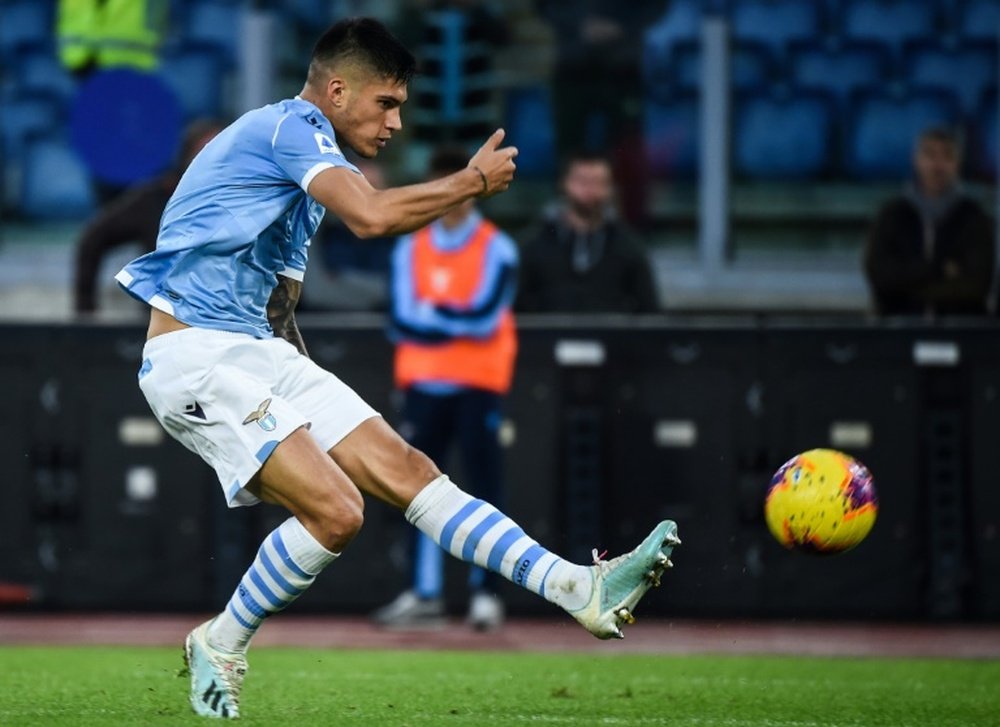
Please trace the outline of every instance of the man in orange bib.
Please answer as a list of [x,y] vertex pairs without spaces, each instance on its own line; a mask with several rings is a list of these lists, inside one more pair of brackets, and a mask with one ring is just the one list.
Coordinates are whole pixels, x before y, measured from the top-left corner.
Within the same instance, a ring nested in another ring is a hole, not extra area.
[[[440,462],[453,442],[457,442],[470,490],[475,496],[494,503],[501,501],[501,453],[498,439],[501,403],[511,384],[517,346],[514,320],[511,309],[516,289],[517,249],[512,240],[477,211],[471,200],[456,207],[434,223],[399,239],[393,256],[392,273],[391,336],[396,344],[395,381],[406,397],[400,431],[409,442]],[[414,552],[414,586],[374,614],[375,620],[386,625],[402,626],[441,621],[444,615],[443,586],[443,551],[434,541],[417,531]],[[493,574],[473,565],[469,581],[471,593],[468,622],[477,629],[497,628],[503,623],[503,603],[496,597]],[[462,149],[441,148],[430,160],[431,178],[442,177],[468,165]]]

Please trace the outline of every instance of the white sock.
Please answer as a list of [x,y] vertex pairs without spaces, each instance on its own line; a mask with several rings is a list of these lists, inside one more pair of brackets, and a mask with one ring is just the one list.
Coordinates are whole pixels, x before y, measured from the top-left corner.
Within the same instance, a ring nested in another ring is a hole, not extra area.
[[285,521],[264,540],[253,563],[243,577],[223,612],[217,616],[209,627],[208,636],[211,645],[220,650],[235,653],[245,652],[252,637],[266,617],[282,610],[311,585],[319,572],[339,555],[325,549],[295,517]]
[[473,498],[451,482],[445,474],[427,485],[414,499],[404,513],[407,520],[456,557],[496,572],[515,583],[570,611],[582,609],[591,597],[593,580],[588,567],[570,563],[542,547],[509,518],[487,502]]

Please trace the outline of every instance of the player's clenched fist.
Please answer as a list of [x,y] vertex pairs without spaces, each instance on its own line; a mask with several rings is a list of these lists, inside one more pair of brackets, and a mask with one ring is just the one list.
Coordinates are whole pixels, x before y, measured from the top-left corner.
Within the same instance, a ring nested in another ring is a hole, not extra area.
[[507,189],[512,181],[516,167],[514,160],[518,153],[517,148],[512,146],[498,148],[505,136],[504,129],[497,129],[472,157],[469,163],[469,167],[476,170],[480,175],[483,181],[483,190],[479,197],[485,197]]

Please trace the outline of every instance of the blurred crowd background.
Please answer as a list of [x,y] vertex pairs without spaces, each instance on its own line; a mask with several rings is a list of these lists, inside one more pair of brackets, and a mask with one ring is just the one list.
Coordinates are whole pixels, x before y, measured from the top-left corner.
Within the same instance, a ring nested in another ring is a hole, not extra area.
[[[409,44],[422,62],[404,113],[404,134],[364,169],[376,185],[420,180],[436,147],[448,143],[473,149],[498,125],[520,149],[518,180],[509,192],[486,202],[483,210],[520,244],[533,237],[559,194],[565,160],[580,153],[604,156],[613,171],[615,212],[642,247],[652,275],[657,307],[671,311],[749,310],[867,312],[877,307],[866,277],[864,249],[880,207],[911,183],[916,139],[929,127],[951,135],[959,152],[960,191],[992,219],[996,200],[999,0],[574,0],[450,0],[0,0],[0,316],[56,319],[96,310],[103,316],[139,314],[111,283],[116,267],[152,243],[150,230],[116,230],[87,241],[87,226],[134,188],[155,183],[164,201],[178,172],[216,127],[255,107],[299,92],[312,44],[329,22],[364,13],[381,19]],[[391,241],[360,245],[331,219],[316,242],[305,305],[315,310],[384,310]]]

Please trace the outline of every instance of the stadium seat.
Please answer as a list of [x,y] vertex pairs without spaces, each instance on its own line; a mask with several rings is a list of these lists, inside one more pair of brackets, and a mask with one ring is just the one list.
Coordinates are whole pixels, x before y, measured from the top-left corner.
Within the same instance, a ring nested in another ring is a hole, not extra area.
[[860,91],[852,99],[848,122],[845,155],[845,171],[853,178],[865,180],[901,178],[910,176],[913,145],[918,135],[928,127],[937,124],[956,124],[960,119],[959,103],[955,95],[945,88],[913,88],[906,94],[894,95],[879,89]]
[[692,179],[697,171],[699,150],[698,135],[698,120],[699,104],[697,95],[693,93],[682,93],[661,102],[648,100],[644,109],[644,132],[646,151],[652,173],[657,177],[672,179]]
[[950,87],[959,98],[964,112],[970,115],[974,113],[986,89],[996,85],[998,60],[996,43],[972,42],[953,49],[936,44],[919,44],[908,48],[904,65],[907,70],[907,80],[914,85],[934,85]]
[[60,100],[64,105],[70,101],[76,89],[76,82],[71,74],[67,71],[53,54],[45,52],[21,53],[16,66],[16,80],[18,93],[48,95]]
[[25,216],[38,219],[82,219],[94,210],[94,198],[88,174],[81,161],[66,143],[54,140],[40,140],[30,143],[25,150],[20,210]]
[[20,62],[19,54],[27,50],[38,49],[52,46],[54,22],[53,11],[54,3],[35,0],[18,0],[14,2],[5,2],[0,9],[1,18],[0,25],[0,64]]
[[659,88],[666,88],[669,83],[671,75],[671,58],[674,47],[679,43],[697,43],[701,16],[700,0],[675,0],[668,4],[667,12],[646,31],[644,42],[643,69],[646,82]]
[[28,139],[33,137],[53,134],[61,128],[63,120],[58,101],[53,98],[45,96],[14,96],[0,101],[0,153],[6,159],[19,158]]
[[731,11],[732,30],[734,39],[738,42],[757,42],[767,47],[776,58],[782,58],[789,44],[796,41],[812,40],[820,36],[822,28],[821,6],[815,2],[803,2],[799,0],[736,0]]
[[[730,67],[732,84],[737,90],[759,87],[769,82],[772,75],[772,68],[769,54],[765,46],[755,43],[739,43],[732,49]],[[684,92],[698,90],[701,82],[701,48],[699,43],[683,42],[676,45],[670,64],[674,70],[674,81],[676,88]]]
[[237,63],[239,56],[240,34],[242,30],[242,18],[244,10],[242,6],[221,0],[200,0],[188,7],[184,39],[186,43],[213,46],[218,50],[228,67],[232,67]]
[[158,73],[176,95],[185,118],[189,120],[199,116],[217,116],[221,107],[222,83],[226,61],[214,46],[187,46],[162,58]]
[[962,11],[959,30],[962,37],[967,40],[979,40],[995,42],[1000,34],[1000,0],[967,0]]
[[796,86],[812,90],[820,90],[829,93],[841,104],[855,91],[863,87],[877,85],[885,81],[888,76],[890,65],[889,52],[879,43],[851,43],[834,48],[814,43],[800,44],[795,47],[790,65],[791,82]]
[[519,176],[526,178],[543,178],[554,174],[556,165],[555,154],[556,144],[552,112],[548,89],[544,87],[528,87],[510,90],[507,95],[507,135],[505,142],[516,146],[519,151],[517,162]]
[[792,93],[778,95],[772,92],[756,92],[742,96],[737,100],[734,133],[734,169],[740,177],[758,180],[792,180],[817,178],[828,170],[832,145],[832,99],[828,94],[797,89]]
[[896,52],[900,52],[904,43],[915,40],[930,40],[936,36],[935,23],[936,9],[933,3],[925,1],[903,0],[845,0],[842,16],[843,35],[850,40],[874,41],[883,43]]

